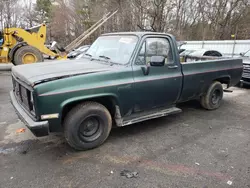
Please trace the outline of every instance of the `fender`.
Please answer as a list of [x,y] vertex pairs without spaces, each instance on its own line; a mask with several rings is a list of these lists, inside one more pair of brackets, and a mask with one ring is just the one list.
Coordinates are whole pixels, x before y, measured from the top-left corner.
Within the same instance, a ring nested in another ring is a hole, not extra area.
[[216,79],[216,81],[220,81],[222,83],[227,84],[227,88],[229,88],[231,85],[231,77],[228,73],[227,75],[222,75]]
[[121,110],[122,112],[122,109],[120,109],[120,104],[118,98],[118,96],[112,93],[101,93],[103,94],[99,94],[84,96],[79,96],[72,98],[70,98],[64,101],[60,104],[60,111],[59,116],[61,120],[62,120],[64,109],[65,111],[66,107],[71,105],[72,104],[78,104],[82,102],[80,101],[99,101],[97,100],[103,98],[107,97],[111,97],[113,104],[115,116],[117,116],[117,109]]
[[208,83],[203,85],[201,88],[200,92],[200,96],[204,94],[204,92],[205,94],[211,84],[215,81],[219,81],[219,82],[227,84],[227,88],[226,89],[230,87],[231,80],[231,76],[227,74],[226,75],[222,75]]

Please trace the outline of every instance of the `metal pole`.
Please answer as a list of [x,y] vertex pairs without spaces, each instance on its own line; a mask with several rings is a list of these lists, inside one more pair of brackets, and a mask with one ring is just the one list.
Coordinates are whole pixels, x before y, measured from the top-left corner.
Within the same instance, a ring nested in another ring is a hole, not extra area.
[[205,43],[203,38],[202,45],[202,50],[204,47],[204,43]]
[[93,29],[100,23],[102,22],[100,21],[103,21],[106,17],[110,15],[112,13],[108,12],[110,13],[105,14],[102,18],[88,29],[78,37],[74,40],[68,45],[67,45],[65,49],[66,49],[67,52],[69,48],[70,48],[76,43],[89,32]]
[[87,38],[101,26],[113,16],[118,12],[118,10],[116,11],[110,15],[110,16],[105,19],[91,31],[88,33],[81,39],[75,44],[69,48],[66,49],[66,51],[69,51],[77,47]]
[[232,57],[234,56],[235,49],[236,41],[234,37],[234,42],[233,46]]
[[233,57],[235,52],[236,40],[238,28],[238,24],[236,27],[236,31],[234,37],[234,43],[233,48],[232,57]]

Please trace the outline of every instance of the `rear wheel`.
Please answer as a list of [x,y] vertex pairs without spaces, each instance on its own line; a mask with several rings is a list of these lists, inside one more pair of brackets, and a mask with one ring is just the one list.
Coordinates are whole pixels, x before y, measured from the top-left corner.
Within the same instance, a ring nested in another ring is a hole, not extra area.
[[15,65],[28,64],[37,62],[41,62],[44,61],[42,53],[37,49],[31,46],[22,46],[15,52],[14,57],[14,61],[13,61]]
[[64,128],[64,134],[67,141],[70,146],[77,150],[86,150],[94,148],[100,145],[106,140],[109,135],[111,129],[112,123],[111,115],[107,109],[102,105],[98,103],[94,102],[87,102],[77,106],[70,111],[67,115],[63,124]]
[[212,83],[208,89],[205,95],[202,96],[200,102],[203,108],[207,109],[208,110],[214,110],[220,107],[222,98],[223,98],[223,88],[221,83],[217,81],[216,81]]

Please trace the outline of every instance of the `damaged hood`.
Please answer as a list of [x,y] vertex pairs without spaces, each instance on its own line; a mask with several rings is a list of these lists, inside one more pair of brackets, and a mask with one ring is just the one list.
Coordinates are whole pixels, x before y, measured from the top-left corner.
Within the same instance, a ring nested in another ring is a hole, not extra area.
[[47,62],[38,63],[26,65],[21,65],[12,67],[12,74],[18,79],[24,82],[29,85],[33,85],[40,82],[52,80],[75,75],[92,73],[106,71],[113,69],[115,67],[108,65],[110,64],[104,64],[100,62],[94,60],[92,61],[89,59],[82,59],[78,60],[68,60],[62,61],[62,60]]

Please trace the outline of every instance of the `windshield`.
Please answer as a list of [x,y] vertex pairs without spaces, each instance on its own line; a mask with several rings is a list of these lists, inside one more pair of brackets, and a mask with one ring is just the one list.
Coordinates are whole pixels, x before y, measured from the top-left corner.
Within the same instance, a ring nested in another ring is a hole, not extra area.
[[97,58],[98,59],[102,58],[119,64],[126,64],[128,63],[136,45],[138,38],[135,36],[131,36],[127,35],[129,36],[102,36],[97,39],[91,46],[86,53],[85,57],[90,56],[93,58]]
[[243,55],[246,57],[250,57],[250,50],[249,50]]

